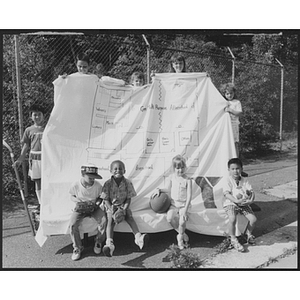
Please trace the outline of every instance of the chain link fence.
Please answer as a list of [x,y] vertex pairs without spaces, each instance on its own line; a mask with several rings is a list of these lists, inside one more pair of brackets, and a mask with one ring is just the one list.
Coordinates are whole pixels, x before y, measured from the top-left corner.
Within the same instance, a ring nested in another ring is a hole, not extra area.
[[[276,106],[274,111],[278,112],[269,116],[275,124],[279,124],[279,110],[280,86],[280,68],[272,65],[253,65],[253,63],[235,62],[228,51],[228,55],[211,53],[201,53],[188,51],[182,46],[178,49],[172,49],[149,45],[143,35],[94,34],[90,35],[78,34],[22,34],[18,36],[8,35],[3,35],[3,138],[11,146],[16,157],[20,154],[21,148],[20,142],[24,129],[32,124],[29,115],[29,107],[33,104],[38,104],[43,106],[46,112],[45,117],[47,122],[53,107],[53,81],[60,75],[65,73],[70,74],[76,72],[76,57],[79,52],[84,52],[89,55],[91,60],[89,71],[99,76],[108,76],[124,80],[129,85],[132,72],[139,71],[145,74],[146,83],[150,81],[150,72],[168,72],[169,66],[169,60],[174,53],[180,53],[186,58],[187,72],[207,72],[217,88],[223,83],[234,81],[243,88],[240,93],[241,99],[247,98],[254,91],[246,83],[251,74],[251,85],[255,76],[257,83],[257,94],[262,83],[270,83],[271,105]],[[15,181],[8,151],[3,148],[3,190],[5,195],[16,194]],[[33,184],[28,180],[29,187],[25,186],[25,194],[33,193]],[[22,175],[23,182],[27,183],[27,166],[25,162]],[[245,128],[242,134],[248,134]]]

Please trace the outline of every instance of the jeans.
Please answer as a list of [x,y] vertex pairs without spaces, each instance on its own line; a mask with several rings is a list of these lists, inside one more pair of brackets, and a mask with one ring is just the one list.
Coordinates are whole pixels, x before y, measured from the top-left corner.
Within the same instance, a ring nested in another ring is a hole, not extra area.
[[89,216],[95,219],[98,224],[98,228],[97,234],[95,240],[95,242],[102,243],[105,239],[105,233],[107,220],[105,212],[100,208],[97,208],[93,213],[89,214],[89,215],[76,212],[73,212],[71,216],[70,223],[70,234],[74,249],[78,249],[82,250],[83,248],[79,230],[79,226],[84,218]]

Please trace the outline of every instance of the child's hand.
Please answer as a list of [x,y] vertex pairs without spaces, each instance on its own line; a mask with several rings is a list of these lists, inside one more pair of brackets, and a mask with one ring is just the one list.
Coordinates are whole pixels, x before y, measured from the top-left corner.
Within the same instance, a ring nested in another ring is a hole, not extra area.
[[247,201],[246,200],[242,198],[238,199],[236,197],[236,200],[234,202],[239,205],[243,205],[243,202]]
[[253,197],[245,199],[242,203],[242,205],[249,205],[253,203],[254,201]]
[[187,222],[188,220],[188,216],[186,211],[185,211],[182,216],[184,221]]
[[15,161],[12,165],[13,168],[18,167],[22,164],[23,160],[19,159]]
[[59,75],[59,78],[60,76],[63,80],[64,79],[69,75],[66,73],[62,74],[64,75]]
[[160,190],[158,187],[155,192],[151,195],[151,199],[152,199],[159,196],[160,194]]
[[225,112],[229,112],[230,114],[230,110],[229,106],[226,106],[224,110]]
[[103,199],[99,198],[97,198],[95,204],[96,206],[100,206],[101,202],[102,204]]

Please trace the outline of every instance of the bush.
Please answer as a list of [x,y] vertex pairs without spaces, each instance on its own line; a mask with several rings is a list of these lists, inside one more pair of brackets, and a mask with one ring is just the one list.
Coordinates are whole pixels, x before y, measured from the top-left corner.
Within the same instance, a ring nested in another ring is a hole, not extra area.
[[198,254],[195,254],[186,249],[184,250],[180,250],[179,247],[173,244],[169,248],[169,254],[168,252],[167,258],[171,261],[172,265],[171,269],[172,268],[183,269],[196,269],[202,266],[203,264],[203,259],[202,261]]

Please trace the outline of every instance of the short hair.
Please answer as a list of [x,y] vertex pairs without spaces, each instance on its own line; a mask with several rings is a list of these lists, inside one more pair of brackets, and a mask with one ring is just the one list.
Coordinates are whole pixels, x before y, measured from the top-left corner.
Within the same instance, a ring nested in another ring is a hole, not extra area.
[[111,171],[114,164],[119,164],[123,166],[123,167],[125,171],[125,164],[120,160],[117,160],[113,161],[110,165],[110,169]]
[[77,56],[77,61],[84,61],[88,63],[89,65],[90,63],[90,58],[87,54],[83,53],[79,53]]
[[175,73],[176,71],[174,69],[172,64],[175,62],[183,62],[183,67],[182,72],[186,72],[186,64],[184,56],[183,56],[179,54],[175,54],[171,57],[170,62],[170,71],[171,73]]
[[187,167],[186,165],[186,161],[184,157],[180,155],[175,155],[177,156],[173,157],[172,162],[172,166],[173,172],[175,168],[179,166],[183,167],[181,168],[185,168]]
[[228,164],[228,168],[230,168],[230,165],[235,164],[239,165],[242,169],[243,168],[243,164],[241,160],[238,158],[233,158],[229,160],[227,166]]
[[232,83],[225,83],[227,84],[222,84],[220,87],[220,91],[223,96],[225,97],[225,95],[226,91],[233,92],[236,99],[237,95],[236,94],[236,88],[234,84]]
[[29,113],[30,115],[34,112],[42,112],[40,113],[45,114],[45,110],[43,106],[36,104],[32,104],[34,105],[31,105],[29,109]]

